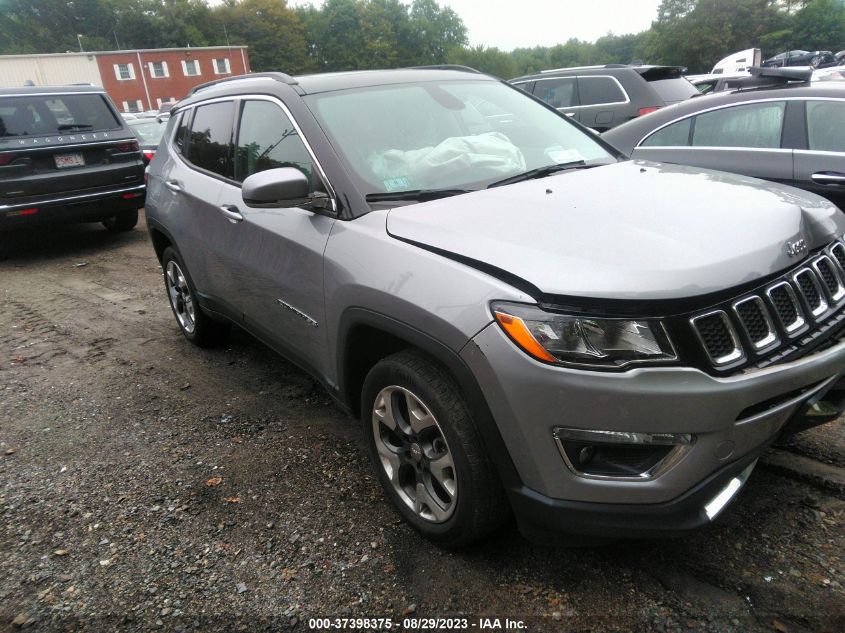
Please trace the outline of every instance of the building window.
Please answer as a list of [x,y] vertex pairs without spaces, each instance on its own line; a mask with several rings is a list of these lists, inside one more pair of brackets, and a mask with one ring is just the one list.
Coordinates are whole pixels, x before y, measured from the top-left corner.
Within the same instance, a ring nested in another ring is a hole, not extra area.
[[143,104],[141,100],[135,100],[131,101],[123,101],[123,111],[132,113],[143,112]]
[[116,79],[120,81],[132,80],[136,79],[135,78],[134,68],[132,63],[128,63],[124,64],[114,64],[114,68]]
[[149,69],[151,77],[156,78],[164,78],[169,77],[167,62],[162,61],[158,62],[149,62]]
[[181,62],[184,76],[200,76],[201,74],[200,66],[198,60],[182,60]]
[[215,72],[216,75],[230,74],[231,72],[230,63],[228,58],[223,58],[221,59],[213,59],[212,61]]
[[172,104],[176,102],[175,98],[171,97],[165,97],[161,98],[157,98],[156,100],[158,108],[161,109],[162,105],[167,104],[173,105]]

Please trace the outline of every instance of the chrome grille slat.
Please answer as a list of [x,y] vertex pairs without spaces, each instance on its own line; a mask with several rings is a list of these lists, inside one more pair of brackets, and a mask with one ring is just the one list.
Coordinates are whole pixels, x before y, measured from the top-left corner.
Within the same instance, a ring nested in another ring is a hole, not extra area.
[[[688,321],[701,347],[714,368],[724,371],[740,367],[750,361],[765,364],[792,354],[841,322],[845,316],[845,238],[835,241],[774,281],[731,302],[713,306],[707,311],[691,315]],[[843,340],[840,332],[833,341]]]
[[818,321],[821,316],[828,310],[828,305],[822,285],[822,283],[811,268],[803,268],[793,274],[792,279],[798,291],[799,296],[802,298],[805,307],[814,318]]
[[779,343],[779,338],[773,322],[763,301],[758,295],[752,295],[735,302],[732,307],[746,335],[758,353]]
[[812,267],[820,279],[832,304],[838,304],[845,296],[845,287],[840,273],[833,261],[828,255],[822,255],[812,262]]
[[766,289],[766,293],[783,330],[791,337],[797,335],[805,329],[806,323],[803,310],[792,286],[786,280],[772,285]]

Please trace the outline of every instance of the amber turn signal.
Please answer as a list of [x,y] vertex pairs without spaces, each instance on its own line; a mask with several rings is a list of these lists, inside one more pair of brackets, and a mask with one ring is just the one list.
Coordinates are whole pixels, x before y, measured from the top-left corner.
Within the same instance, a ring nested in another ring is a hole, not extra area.
[[497,321],[505,331],[517,345],[532,356],[540,360],[547,362],[557,362],[557,359],[547,352],[537,341],[530,332],[525,323],[522,319],[499,311],[494,311],[494,315]]

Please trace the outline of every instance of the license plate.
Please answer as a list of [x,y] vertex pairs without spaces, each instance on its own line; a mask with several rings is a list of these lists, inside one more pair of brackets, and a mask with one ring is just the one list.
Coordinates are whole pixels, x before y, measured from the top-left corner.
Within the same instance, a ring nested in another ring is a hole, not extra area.
[[55,155],[54,157],[57,168],[64,168],[82,166],[86,165],[82,153],[70,153],[68,154],[63,154]]

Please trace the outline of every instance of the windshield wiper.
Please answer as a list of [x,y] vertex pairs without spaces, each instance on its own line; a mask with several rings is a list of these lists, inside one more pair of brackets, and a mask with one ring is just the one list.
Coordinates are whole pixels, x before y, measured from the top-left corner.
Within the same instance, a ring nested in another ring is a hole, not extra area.
[[585,160],[578,160],[564,163],[555,164],[537,168],[491,183],[487,188],[491,188],[548,176],[559,171],[587,167]]
[[473,192],[469,189],[423,189],[394,192],[390,192],[370,193],[365,196],[366,202],[418,201],[416,202],[423,202]]

